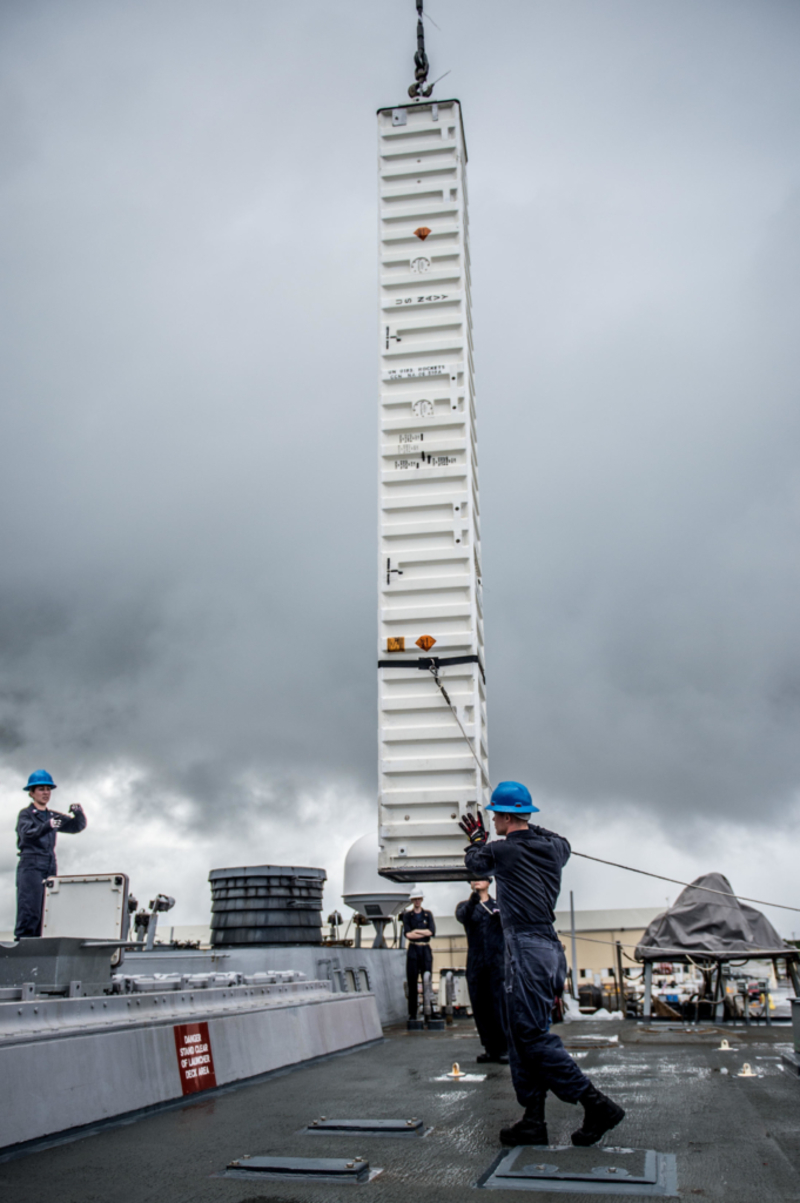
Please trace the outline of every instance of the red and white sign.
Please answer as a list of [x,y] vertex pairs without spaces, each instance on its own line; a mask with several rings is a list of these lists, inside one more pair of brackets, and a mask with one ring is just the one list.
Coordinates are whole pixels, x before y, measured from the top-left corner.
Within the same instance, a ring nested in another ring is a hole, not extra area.
[[212,1051],[207,1021],[174,1026],[174,1033],[179,1071],[184,1095],[190,1094],[215,1087],[216,1081]]

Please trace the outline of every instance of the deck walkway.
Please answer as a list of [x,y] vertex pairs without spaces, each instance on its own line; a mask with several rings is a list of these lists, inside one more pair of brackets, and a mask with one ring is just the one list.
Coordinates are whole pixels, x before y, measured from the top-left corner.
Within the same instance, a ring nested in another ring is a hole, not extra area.
[[[319,1203],[359,1197],[379,1203],[464,1203],[478,1178],[498,1154],[498,1127],[518,1116],[507,1068],[474,1064],[479,1046],[470,1020],[447,1032],[419,1034],[390,1029],[385,1043],[203,1098],[198,1102],[0,1163],[0,1180],[15,1203],[37,1203],[52,1197],[63,1203],[249,1203],[263,1199],[281,1203]],[[790,1027],[673,1030],[664,1025],[588,1021],[559,1029],[567,1044],[585,1044],[586,1036],[620,1037],[617,1046],[574,1050],[598,1086],[623,1102],[629,1116],[605,1143],[676,1154],[679,1198],[707,1203],[800,1203],[800,1080],[781,1064],[780,1052],[790,1050]],[[309,1157],[364,1157],[384,1171],[366,1185],[276,1181],[255,1183],[218,1176],[234,1158],[265,1153]],[[308,1136],[299,1131],[319,1115],[358,1118],[419,1117],[434,1129],[424,1138],[399,1139]],[[579,1111],[554,1100],[547,1105],[552,1144],[567,1144]],[[455,1060],[473,1074],[488,1070],[484,1081],[440,1081]],[[527,1197],[564,1203],[585,1203],[587,1194],[534,1193]],[[520,1203],[520,1191],[485,1191],[487,1201]],[[747,1060],[758,1077],[736,1076]],[[717,1051],[723,1035],[735,1046],[730,1052]]]

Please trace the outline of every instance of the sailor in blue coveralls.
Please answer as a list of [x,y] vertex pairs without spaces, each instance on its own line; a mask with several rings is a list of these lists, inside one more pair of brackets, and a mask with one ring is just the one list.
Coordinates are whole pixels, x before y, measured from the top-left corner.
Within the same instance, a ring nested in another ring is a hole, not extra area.
[[45,879],[58,873],[55,852],[56,832],[77,833],[85,829],[87,820],[79,804],[69,806],[70,816],[49,810],[49,803],[52,790],[57,788],[50,774],[42,769],[31,774],[25,788],[30,798],[30,804],[19,813],[16,830],[19,853],[17,873],[17,915],[14,938],[39,936],[41,931]]
[[549,1031],[553,1002],[563,991],[567,962],[553,926],[562,870],[572,852],[567,839],[527,822],[531,813],[537,810],[526,787],[518,782],[503,782],[494,790],[489,807],[497,835],[506,838],[489,842],[482,817],[465,816],[459,823],[471,842],[464,859],[471,879],[494,875],[505,940],[505,983],[511,1075],[518,1101],[526,1109],[520,1121],[500,1131],[500,1141],[507,1145],[548,1144],[544,1105],[548,1089],[565,1102],[583,1104],[584,1116],[582,1127],[572,1134],[573,1145],[592,1145],[624,1118],[624,1110],[597,1090],[566,1051],[559,1037]]
[[472,891],[469,899],[457,904],[455,918],[465,927],[468,945],[466,976],[473,1016],[484,1051],[476,1057],[478,1062],[509,1062],[505,1028],[504,973],[504,940],[499,906],[489,893],[490,879],[479,879],[469,883]]

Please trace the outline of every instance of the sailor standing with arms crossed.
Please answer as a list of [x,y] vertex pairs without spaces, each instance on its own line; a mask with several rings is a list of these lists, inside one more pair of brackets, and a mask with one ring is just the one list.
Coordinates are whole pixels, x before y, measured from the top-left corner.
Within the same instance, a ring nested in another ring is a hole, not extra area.
[[421,976],[424,981],[425,972],[431,972],[433,964],[430,942],[436,933],[435,921],[432,913],[421,906],[424,899],[422,891],[417,887],[413,887],[409,896],[412,903],[412,909],[404,912],[402,916],[403,932],[407,942],[407,954],[406,963],[409,1024],[416,1022],[418,1003],[418,980]]
[[567,839],[527,822],[532,812],[537,812],[527,788],[518,782],[501,782],[493,792],[489,807],[497,835],[506,838],[489,842],[481,816],[466,815],[459,824],[471,842],[464,859],[472,880],[494,875],[505,941],[505,982],[511,1075],[518,1101],[526,1109],[519,1122],[500,1130],[500,1141],[506,1145],[549,1144],[544,1109],[548,1089],[565,1102],[583,1104],[583,1124],[571,1137],[573,1145],[591,1146],[624,1118],[624,1110],[597,1090],[566,1051],[559,1037],[548,1031],[554,999],[563,992],[567,963],[553,926],[563,867],[572,853]]

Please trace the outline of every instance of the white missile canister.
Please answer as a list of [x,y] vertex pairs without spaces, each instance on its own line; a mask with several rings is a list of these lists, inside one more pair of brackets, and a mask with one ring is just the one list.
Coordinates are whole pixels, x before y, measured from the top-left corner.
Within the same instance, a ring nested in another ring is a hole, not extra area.
[[380,199],[379,246],[380,261],[379,644],[379,872],[397,881],[464,879],[464,839],[456,820],[489,801],[476,426],[473,372],[466,180],[466,147],[459,101],[417,102],[378,112]]

